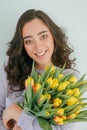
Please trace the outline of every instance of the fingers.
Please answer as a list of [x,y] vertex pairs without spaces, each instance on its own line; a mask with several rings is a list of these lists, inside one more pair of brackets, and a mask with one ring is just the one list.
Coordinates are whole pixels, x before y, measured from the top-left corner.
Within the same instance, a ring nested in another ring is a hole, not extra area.
[[19,126],[18,127],[16,122],[15,125],[13,128],[13,130],[22,130]]
[[8,129],[10,128],[7,126],[7,117],[6,119],[7,115],[6,117],[6,111],[4,109],[2,118],[3,120],[3,124],[7,130]]
[[15,120],[11,119],[7,113],[6,109],[3,113],[2,120],[3,118],[3,123],[6,129],[13,128],[15,124]]

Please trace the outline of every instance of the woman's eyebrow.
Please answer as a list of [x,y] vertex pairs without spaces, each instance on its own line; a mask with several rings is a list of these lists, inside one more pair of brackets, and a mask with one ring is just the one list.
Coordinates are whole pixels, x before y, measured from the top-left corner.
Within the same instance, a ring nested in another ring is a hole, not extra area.
[[[23,36],[23,40],[28,38],[32,38],[34,36],[28,35],[24,37]],[[40,32],[36,35],[40,35],[47,32],[47,31],[46,32],[45,30]]]
[[42,33],[48,32],[44,30],[44,31],[39,32],[37,35],[44,34]]
[[28,35],[24,37],[23,36],[23,40],[28,38],[32,38],[34,36]]

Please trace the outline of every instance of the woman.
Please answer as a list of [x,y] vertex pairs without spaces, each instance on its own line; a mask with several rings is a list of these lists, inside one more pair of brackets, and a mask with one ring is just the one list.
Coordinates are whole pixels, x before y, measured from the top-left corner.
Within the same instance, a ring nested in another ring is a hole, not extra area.
[[[9,44],[9,48],[7,52],[8,58],[8,60],[4,67],[1,71],[0,78],[1,78],[0,93],[0,115],[2,118],[2,113],[3,111],[6,107],[5,102],[6,104],[6,99],[9,99],[12,103],[16,103],[19,101],[23,101],[24,82],[27,77],[31,72],[31,70],[33,59],[35,62],[35,67],[38,73],[42,73],[47,65],[48,65],[52,64],[56,66],[61,67],[66,63],[66,68],[65,66],[64,74],[71,73],[73,72],[77,77],[79,77],[78,76],[77,72],[72,69],[71,69],[73,64],[74,64],[75,59],[71,60],[69,56],[73,51],[74,50],[70,48],[67,43],[67,39],[64,33],[59,26],[56,25],[50,18],[50,17],[43,12],[39,10],[35,10],[33,9],[27,11],[23,13],[19,20],[17,24],[16,31],[13,38]],[[7,123],[10,119],[15,119],[16,123],[13,129],[20,130],[18,129],[27,130],[33,130],[35,129],[42,130],[39,126],[39,125],[36,118],[32,115],[29,114],[31,113],[25,114],[24,114],[22,109],[18,106],[15,104],[11,104],[5,111],[3,115],[4,124],[6,128],[10,128],[9,127]],[[56,126],[52,126],[54,130],[68,130],[72,129],[72,123],[68,125]],[[2,125],[3,129],[5,128]]]

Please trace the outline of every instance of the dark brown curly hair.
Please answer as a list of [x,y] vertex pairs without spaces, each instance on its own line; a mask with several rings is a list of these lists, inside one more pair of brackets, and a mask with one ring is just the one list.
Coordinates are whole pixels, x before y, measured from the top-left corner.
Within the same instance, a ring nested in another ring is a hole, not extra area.
[[49,16],[42,11],[41,10],[37,10],[31,9],[32,10],[28,10],[22,14],[18,21],[15,33],[13,38],[9,44],[9,48],[7,52],[7,56],[9,57],[7,65],[5,66],[5,70],[7,74],[7,78],[9,82],[10,87],[13,91],[16,85],[17,87],[18,85],[18,92],[20,89],[20,91],[24,89],[24,82],[27,77],[31,72],[32,63],[33,61],[27,54],[24,48],[23,43],[22,30],[24,25],[28,22],[36,18],[38,18],[42,20],[46,25],[49,29],[52,35],[53,35],[54,41],[54,51],[52,57],[52,61],[54,65],[61,67],[66,63],[66,67],[64,68],[71,68],[74,63],[75,59],[73,59],[71,60],[69,56],[74,50],[68,46],[67,42],[67,38],[65,34],[62,29],[53,22]]

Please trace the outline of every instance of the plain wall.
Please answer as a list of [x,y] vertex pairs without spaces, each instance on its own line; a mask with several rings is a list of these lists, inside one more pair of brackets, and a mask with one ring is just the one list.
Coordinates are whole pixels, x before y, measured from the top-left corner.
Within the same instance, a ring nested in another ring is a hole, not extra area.
[[[61,27],[65,29],[67,36],[68,34],[69,42],[73,45],[74,49],[74,52],[72,56],[77,58],[76,63],[77,64],[76,67],[80,72],[80,73],[82,76],[85,72],[87,75],[87,62],[86,58],[87,52],[87,0],[0,0],[0,67],[7,58],[6,53],[8,47],[7,44],[12,38],[14,34],[17,21],[19,17],[22,13],[28,9],[34,8],[36,9],[40,9],[46,12],[55,22],[57,24]],[[74,130],[82,130],[82,129],[86,130],[87,128],[87,123],[76,123]]]

